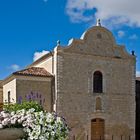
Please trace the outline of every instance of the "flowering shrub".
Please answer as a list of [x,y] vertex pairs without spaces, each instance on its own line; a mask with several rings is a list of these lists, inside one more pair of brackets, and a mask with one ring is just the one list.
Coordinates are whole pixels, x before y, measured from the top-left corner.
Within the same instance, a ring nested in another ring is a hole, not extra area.
[[3,107],[3,104],[1,105],[0,106],[1,107],[5,108],[3,109],[7,111],[8,111],[12,112],[10,111],[15,111],[23,109],[27,110],[31,108],[33,108],[37,111],[39,111],[43,110],[43,106],[44,106],[46,101],[45,100],[45,99],[42,95],[41,93],[31,91],[30,93],[25,95],[25,97],[19,96],[17,98],[17,103],[13,103],[15,102],[13,98],[12,99],[11,103],[10,101],[9,103],[6,99]]
[[15,111],[15,112],[19,110],[25,109],[26,110],[30,110],[28,109],[34,108],[36,112],[44,110],[43,109],[43,107],[35,101],[22,101],[22,103],[18,104],[20,103],[11,104],[13,103],[5,104],[4,106],[4,110],[7,111],[11,112]]
[[42,111],[40,112],[34,112],[34,110],[33,109],[28,112],[27,113],[28,119],[25,121],[23,123],[24,130],[28,135],[31,140],[64,140],[67,136],[68,132],[68,128],[64,120],[65,119],[63,119],[59,117],[54,113],[47,113]]
[[64,140],[67,138],[68,132],[68,128],[64,119],[60,117],[59,117],[54,113],[48,113],[44,111],[42,111],[36,112],[34,108],[32,108],[27,111],[25,109],[9,112],[4,111],[0,112],[0,128],[15,127],[21,127],[25,133],[25,135],[24,140],[60,140]]
[[0,112],[0,126],[1,130],[3,128],[9,128],[14,127],[19,128],[17,127],[22,128],[22,122],[26,120],[25,114],[25,110],[20,110],[16,112],[14,112],[14,111],[10,113],[11,112],[4,111]]

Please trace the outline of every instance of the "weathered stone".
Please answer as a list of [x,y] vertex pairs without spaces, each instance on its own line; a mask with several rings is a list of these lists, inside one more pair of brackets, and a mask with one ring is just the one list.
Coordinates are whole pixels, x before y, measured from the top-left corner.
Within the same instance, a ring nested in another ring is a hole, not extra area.
[[8,128],[4,129],[0,129],[0,139],[3,140],[15,140],[19,139],[24,136],[24,133],[22,129],[16,128]]
[[[57,67],[56,75],[57,83],[56,87],[57,91],[57,112],[61,115],[65,117],[69,124],[72,129],[71,135],[79,136],[82,127],[83,134],[87,135],[90,140],[91,138],[91,120],[98,118],[105,120],[104,133],[105,140],[111,140],[112,136],[114,136],[114,140],[118,140],[122,137],[127,139],[131,136],[131,140],[135,140],[135,56],[130,55],[126,52],[124,47],[120,46],[115,43],[115,40],[110,31],[102,27],[93,27],[85,32],[84,36],[82,40],[74,40],[68,47],[62,48],[61,47],[57,48]],[[93,73],[96,71],[100,71],[103,76],[103,93],[93,93]],[[96,98],[101,98],[102,110],[96,110]],[[98,38],[98,34],[100,34],[101,38]]]

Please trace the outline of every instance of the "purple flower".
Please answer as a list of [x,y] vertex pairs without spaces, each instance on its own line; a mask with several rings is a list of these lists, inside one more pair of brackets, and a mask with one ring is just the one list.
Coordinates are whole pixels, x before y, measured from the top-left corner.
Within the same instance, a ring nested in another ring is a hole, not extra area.
[[36,96],[38,99],[38,93],[37,91]]
[[18,98],[18,104],[21,104],[22,102],[22,97],[20,95]]
[[31,92],[32,97],[34,93],[31,91]]
[[36,98],[35,94],[32,99],[33,99],[33,102]]
[[27,97],[27,101],[31,101],[31,96],[29,94]]

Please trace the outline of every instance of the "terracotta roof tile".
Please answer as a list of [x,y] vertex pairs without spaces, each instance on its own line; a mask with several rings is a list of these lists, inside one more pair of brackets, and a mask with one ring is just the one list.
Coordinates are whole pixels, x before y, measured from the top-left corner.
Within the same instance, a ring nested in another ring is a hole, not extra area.
[[20,71],[15,72],[12,74],[17,75],[30,76],[34,76],[47,77],[51,77],[54,75],[51,75],[48,71],[43,68],[37,67],[29,67],[31,68],[24,69]]

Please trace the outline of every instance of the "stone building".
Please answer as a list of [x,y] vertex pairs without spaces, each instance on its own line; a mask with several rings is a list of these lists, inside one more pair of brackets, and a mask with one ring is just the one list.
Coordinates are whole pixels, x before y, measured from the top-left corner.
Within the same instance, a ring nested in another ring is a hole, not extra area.
[[92,27],[83,34],[80,39],[71,39],[68,46],[62,47],[59,41],[53,52],[45,55],[29,66],[24,70],[13,73],[12,75],[4,80],[3,93],[3,100],[12,101],[17,101],[19,97],[25,98],[25,94],[30,92],[42,94],[45,98],[45,108],[49,111],[54,110],[60,115],[65,117],[71,129],[70,134],[70,139],[81,140],[135,140],[135,56],[127,53],[124,46],[116,44],[115,40],[111,32],[105,28],[98,22],[97,26]]
[[51,111],[52,109],[52,94],[51,96],[52,90],[52,82],[53,76],[43,68],[35,67],[30,67],[30,68],[19,71],[18,71],[14,73],[4,80],[3,84],[3,102],[21,102],[21,100],[26,100],[27,97],[30,100],[35,98],[35,100],[36,100],[43,105],[46,110]]
[[136,140],[140,140],[140,132],[139,134],[140,130],[140,77],[136,78]]

